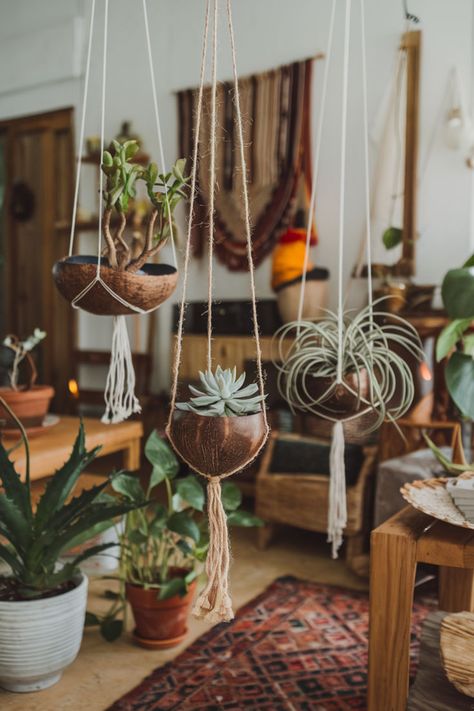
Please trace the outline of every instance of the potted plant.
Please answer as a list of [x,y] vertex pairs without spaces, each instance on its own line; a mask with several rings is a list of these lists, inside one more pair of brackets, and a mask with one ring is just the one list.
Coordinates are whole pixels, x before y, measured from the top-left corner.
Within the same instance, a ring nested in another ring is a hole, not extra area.
[[189,402],[176,404],[176,412],[168,429],[168,436],[179,455],[196,471],[207,476],[226,476],[241,469],[254,459],[264,444],[268,435],[268,428],[265,421],[263,409],[263,396],[258,394],[258,385],[254,383],[244,387],[245,373],[237,377],[236,368],[223,370],[219,364],[214,372],[209,371],[199,373],[202,390],[190,385],[189,389],[193,395]]
[[[374,430],[386,419],[395,420],[407,412],[413,400],[414,390],[412,373],[403,356],[403,351],[421,360],[424,355],[417,332],[409,323],[395,314],[388,314],[368,306],[352,318],[348,311],[344,314],[341,333],[337,315],[329,311],[324,319],[317,321],[293,322],[282,327],[276,334],[280,345],[275,364],[279,371],[279,389],[294,411],[298,409],[335,421],[347,419],[365,413],[372,415],[369,430]],[[285,353],[283,345],[288,337],[293,337],[293,343]]]
[[[100,626],[103,635],[109,642],[118,637],[126,626],[127,601],[131,607],[135,623],[133,638],[137,644],[150,649],[169,648],[178,645],[186,637],[188,617],[195,591],[200,564],[206,559],[209,543],[207,521],[203,514],[205,503],[205,490],[195,475],[179,476],[180,465],[172,450],[166,442],[153,432],[146,443],[145,454],[153,469],[146,487],[141,485],[138,479],[125,474],[115,477],[112,483],[114,490],[127,502],[139,506],[148,501],[146,508],[139,508],[127,514],[124,531],[120,536],[119,592],[107,614],[102,617],[88,612],[87,623]],[[238,487],[230,482],[223,482],[222,499],[229,525],[252,526],[263,524],[257,517],[240,509],[242,496]]]
[[61,556],[71,548],[90,539],[111,525],[113,519],[126,513],[139,504],[103,495],[110,479],[70,499],[81,472],[94,460],[99,448],[89,451],[85,450],[85,435],[82,423],[69,460],[50,478],[35,510],[32,499],[30,476],[30,460],[28,440],[22,423],[0,396],[0,402],[20,430],[26,453],[26,469],[24,482],[18,475],[4,447],[0,444],[0,560],[4,564],[0,578],[0,686],[10,691],[25,692],[43,689],[57,682],[63,671],[77,656],[82,638],[86,606],[88,579],[78,568],[83,560],[102,551],[113,544],[108,543],[88,548],[71,561],[61,564]]
[[[37,371],[31,352],[45,337],[47,333],[36,328],[31,336],[21,342],[17,336],[11,334],[6,337],[0,347],[0,395],[27,429],[41,427],[51,400],[54,395],[54,389],[46,385],[36,385]],[[15,421],[7,413],[6,417],[0,415],[0,420],[4,421],[3,429],[11,429],[15,427]]]
[[[184,175],[185,159],[177,160],[170,173],[165,174],[159,173],[155,162],[144,167],[132,161],[140,148],[137,140],[127,140],[123,143],[113,140],[109,150],[104,151],[101,166],[105,179],[103,192],[104,208],[102,220],[102,234],[105,246],[99,274],[107,289],[97,283],[80,298],[80,307],[91,313],[102,315],[124,315],[134,313],[127,303],[145,311],[155,308],[170,296],[176,287],[177,273],[175,268],[166,264],[156,264],[148,262],[164,245],[170,236],[174,211],[179,202],[186,196],[185,190],[188,180]],[[59,291],[69,302],[73,302],[97,277],[97,256],[71,256],[58,261],[53,267],[53,275]],[[144,243],[138,256],[134,257],[125,236],[129,203],[135,198],[140,182],[145,186],[151,208],[148,218]],[[118,300],[108,289],[118,295]]]
[[471,329],[474,318],[474,255],[460,268],[449,270],[444,278],[442,286],[442,296],[444,305],[451,321],[443,330],[439,336],[436,345],[436,357],[438,362],[448,357],[445,370],[446,385],[449,393],[461,416],[463,432],[463,442],[466,453],[470,456],[471,452],[472,421],[474,417],[474,334]]

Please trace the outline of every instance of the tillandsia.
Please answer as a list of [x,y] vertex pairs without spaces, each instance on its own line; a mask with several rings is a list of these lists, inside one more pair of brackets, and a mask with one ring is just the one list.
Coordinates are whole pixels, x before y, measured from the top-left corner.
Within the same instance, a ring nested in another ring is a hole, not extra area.
[[[101,168],[106,178],[103,193],[105,205],[102,226],[105,245],[104,255],[111,267],[120,271],[136,272],[165,245],[171,233],[174,210],[180,201],[186,197],[185,189],[189,179],[184,175],[186,159],[179,159],[168,174],[159,173],[156,163],[150,163],[146,168],[133,161],[140,148],[137,140],[129,140],[122,143],[113,139],[109,149],[103,152]],[[151,206],[146,226],[144,243],[139,255],[132,259],[131,249],[125,237],[125,232],[130,201],[136,197],[137,187],[140,181],[144,183]],[[115,230],[112,229],[112,218],[115,210],[118,217],[118,224]]]
[[[321,320],[289,323],[282,327],[274,337],[279,339],[278,355],[273,359],[279,371],[278,384],[281,393],[293,410],[299,409],[330,420],[345,419],[333,408],[332,399],[337,388],[342,386],[355,399],[355,406],[347,416],[356,416],[364,412],[374,413],[369,430],[375,430],[386,419],[393,421],[404,415],[411,406],[414,395],[413,375],[404,357],[409,356],[419,361],[425,357],[417,331],[406,321],[397,315],[384,312],[368,306],[352,317],[350,310],[343,313],[341,331],[337,314],[327,310],[327,316]],[[316,395],[314,385],[322,386]],[[362,382],[368,383],[362,392]],[[375,308],[383,299],[375,302]],[[289,338],[292,342],[288,348]]]
[[[21,363],[28,355],[47,335],[45,331],[35,328],[33,334],[21,342],[17,336],[11,334],[5,337],[2,345],[8,349],[8,356],[0,361],[0,367],[7,368],[10,385],[13,390],[18,390],[19,386],[19,368]],[[6,360],[5,364],[2,360]]]
[[265,396],[258,394],[258,386],[255,382],[243,388],[246,376],[244,372],[237,378],[236,368],[223,370],[219,364],[214,374],[209,370],[199,373],[202,390],[189,384],[189,389],[194,396],[187,403],[177,403],[177,409],[187,411],[206,416],[239,416],[253,414],[261,411],[263,401]]

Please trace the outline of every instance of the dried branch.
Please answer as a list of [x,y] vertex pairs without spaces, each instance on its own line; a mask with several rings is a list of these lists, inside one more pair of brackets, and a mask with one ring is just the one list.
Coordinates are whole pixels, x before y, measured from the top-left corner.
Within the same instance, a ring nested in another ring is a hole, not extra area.
[[120,219],[120,223],[115,234],[114,239],[116,246],[118,257],[118,268],[120,271],[124,271],[130,258],[130,249],[126,241],[124,240],[123,235],[127,224],[126,215],[124,212],[119,212]]
[[110,229],[110,224],[112,212],[113,207],[109,207],[104,211],[103,220],[103,234],[107,247],[106,253],[108,262],[110,267],[116,269],[118,268],[115,244]]
[[161,248],[165,244],[166,240],[160,240],[155,244],[153,244],[154,230],[155,225],[158,214],[158,210],[155,208],[152,212],[149,219],[146,232],[145,244],[141,253],[137,258],[131,261],[127,268],[127,271],[134,273],[140,269],[147,261],[150,258],[158,252]]

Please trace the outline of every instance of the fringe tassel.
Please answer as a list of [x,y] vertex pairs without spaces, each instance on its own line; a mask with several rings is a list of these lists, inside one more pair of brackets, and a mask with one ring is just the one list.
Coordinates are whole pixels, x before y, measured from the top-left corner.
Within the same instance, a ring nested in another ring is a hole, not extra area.
[[343,532],[347,524],[347,508],[344,451],[344,434],[343,423],[339,421],[334,424],[332,441],[330,455],[330,473],[329,496],[328,527],[328,542],[332,543],[332,557],[337,559],[339,549],[343,540]]
[[232,602],[228,590],[228,578],[230,562],[230,556],[226,515],[221,500],[221,487],[219,478],[210,478],[208,482],[207,490],[208,494],[208,511],[210,540],[206,563],[207,584],[194,603],[193,613],[196,617],[213,622],[231,621],[234,616],[232,608]]
[[124,421],[134,413],[141,413],[141,408],[139,402],[134,392],[135,388],[135,375],[125,315],[113,317],[113,335],[111,357],[104,396],[106,406],[106,410],[102,418],[102,423],[118,423]]

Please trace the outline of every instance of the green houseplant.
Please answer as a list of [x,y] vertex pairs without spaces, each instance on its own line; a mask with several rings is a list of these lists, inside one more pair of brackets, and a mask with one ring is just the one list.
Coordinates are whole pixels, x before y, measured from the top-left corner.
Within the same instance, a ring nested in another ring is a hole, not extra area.
[[[102,193],[104,207],[101,223],[104,248],[102,253],[100,275],[108,289],[92,287],[83,294],[78,303],[83,310],[102,315],[126,315],[134,312],[126,303],[145,311],[155,308],[171,295],[177,284],[177,270],[168,264],[157,264],[148,262],[166,243],[171,234],[174,212],[179,202],[185,198],[188,179],[184,174],[186,161],[180,158],[169,173],[160,173],[155,163],[143,166],[133,161],[140,147],[136,140],[117,141],[113,140],[108,150],[103,151],[101,168],[104,182]],[[57,286],[62,295],[72,303],[93,282],[97,272],[97,256],[73,256],[61,260],[54,265],[53,274]],[[137,257],[132,257],[132,251],[126,235],[127,219],[131,201],[135,198],[140,185],[144,186],[150,206],[143,244]]]
[[79,571],[81,562],[113,545],[109,543],[90,547],[63,565],[61,558],[70,549],[87,541],[111,525],[113,519],[126,513],[140,504],[105,495],[104,490],[112,478],[70,499],[80,475],[96,456],[98,448],[90,451],[85,450],[85,435],[82,422],[69,460],[50,478],[35,510],[31,492],[29,444],[23,426],[1,397],[0,404],[5,408],[20,430],[26,454],[25,479],[20,478],[4,447],[0,443],[0,482],[3,490],[0,496],[0,560],[3,564],[0,579],[0,686],[15,691],[29,691],[42,689],[56,682],[64,670],[76,657],[81,643],[87,595],[87,577]]
[[[168,648],[179,644],[185,637],[187,630],[187,620],[193,597],[200,566],[206,559],[209,543],[207,521],[204,512],[206,498],[203,486],[195,475],[179,476],[180,465],[171,447],[155,431],[148,437],[144,454],[153,468],[146,486],[140,484],[139,480],[124,473],[115,477],[111,485],[124,502],[138,507],[126,515],[124,530],[119,535],[121,549],[118,574],[119,592],[107,594],[115,598],[108,613],[103,616],[88,613],[87,624],[99,625],[104,638],[111,642],[118,637],[126,626],[127,602],[130,604],[135,622],[134,641],[147,648]],[[263,524],[257,517],[240,508],[242,498],[239,488],[230,482],[224,482],[222,489],[223,502],[229,526],[255,526]]]
[[[45,332],[36,328],[33,333],[23,341],[13,334],[6,336],[0,346],[0,394],[19,418],[27,429],[40,427],[48,410],[50,402],[54,394],[54,389],[46,385],[36,385],[37,370],[31,353],[46,336]],[[8,414],[0,416],[0,420],[5,420],[4,426],[9,429],[15,428],[15,422]]]

